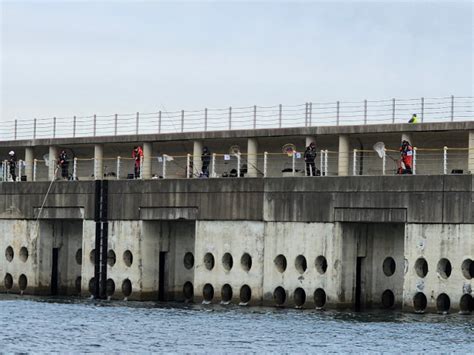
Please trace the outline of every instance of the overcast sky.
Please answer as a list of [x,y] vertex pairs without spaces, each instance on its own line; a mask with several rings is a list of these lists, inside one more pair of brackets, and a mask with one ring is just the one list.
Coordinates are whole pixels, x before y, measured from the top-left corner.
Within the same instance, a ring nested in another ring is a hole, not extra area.
[[163,106],[169,110],[217,107],[303,103],[307,101],[354,100],[401,97],[473,96],[473,6],[471,1],[413,1],[281,2],[203,1],[173,2],[149,1],[1,1],[1,121],[24,118],[157,111]]

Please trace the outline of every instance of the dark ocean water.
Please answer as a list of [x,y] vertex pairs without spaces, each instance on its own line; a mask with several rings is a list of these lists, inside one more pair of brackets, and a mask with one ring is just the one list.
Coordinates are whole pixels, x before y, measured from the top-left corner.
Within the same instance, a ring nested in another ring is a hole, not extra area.
[[176,352],[180,353],[199,352],[221,353],[226,352],[282,352],[286,353],[331,352],[447,352],[474,353],[474,316],[454,314],[444,315],[428,314],[424,315],[380,312],[360,313],[262,308],[244,308],[236,306],[212,306],[126,302],[41,298],[4,297],[0,298],[0,352]]

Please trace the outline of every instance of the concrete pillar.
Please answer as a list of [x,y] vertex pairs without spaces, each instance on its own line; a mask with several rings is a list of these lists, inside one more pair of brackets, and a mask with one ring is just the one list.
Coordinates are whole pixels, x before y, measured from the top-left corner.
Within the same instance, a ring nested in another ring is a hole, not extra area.
[[203,145],[201,141],[194,141],[193,150],[193,176],[196,177],[201,173],[202,169],[202,162],[201,158],[203,149]]
[[469,149],[468,154],[468,171],[472,174],[474,174],[474,131],[469,131],[469,141],[468,145]]
[[151,175],[152,167],[152,143],[148,142],[144,143],[143,144],[143,155],[144,153],[143,161],[143,165],[142,169],[143,169],[142,173],[143,179],[150,179],[152,174]]
[[309,146],[312,142],[313,143],[316,145],[316,137],[314,136],[307,136],[305,142],[305,148]]
[[58,155],[57,149],[58,148],[54,146],[50,146],[49,149],[49,158],[48,167],[49,165],[48,172],[48,177],[50,181],[54,180],[56,177],[56,169],[57,165],[56,163]]
[[349,158],[350,154],[349,149],[349,137],[346,135],[340,135],[339,138],[339,143],[338,166],[338,175],[341,176],[345,176],[349,175]]
[[249,138],[248,140],[247,151],[248,154],[247,159],[247,170],[248,168],[247,176],[250,177],[257,177],[258,175],[257,162],[258,146],[258,142],[256,138]]
[[95,166],[94,173],[94,179],[97,180],[102,180],[103,178],[103,171],[104,173],[103,166],[103,145],[97,144],[94,147],[94,168]]
[[34,158],[33,147],[26,147],[25,150],[25,174],[28,182],[33,180],[33,162]]

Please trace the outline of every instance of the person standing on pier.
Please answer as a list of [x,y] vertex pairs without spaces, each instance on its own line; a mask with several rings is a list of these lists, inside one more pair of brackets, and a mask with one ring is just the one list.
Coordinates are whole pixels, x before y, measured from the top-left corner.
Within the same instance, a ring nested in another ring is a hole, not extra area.
[[400,149],[401,157],[399,161],[399,165],[397,174],[412,174],[413,158],[413,148],[407,140],[403,140]]
[[201,155],[202,165],[202,172],[201,176],[205,177],[209,177],[209,167],[211,160],[211,154],[208,148],[209,147],[204,147],[203,150],[202,157]]
[[17,160],[16,155],[14,151],[10,151],[9,154],[9,158],[8,162],[9,166],[9,171],[13,181],[16,181],[16,172]]
[[311,142],[309,146],[306,149],[304,153],[304,158],[306,165],[306,175],[309,176],[316,176],[316,174],[315,159],[317,154],[315,144],[314,142]]
[[142,146],[135,146],[132,153],[132,157],[134,160],[134,178],[136,179],[140,178],[140,174],[141,164],[143,156],[143,151],[141,147]]
[[61,150],[61,151],[58,158],[58,164],[61,169],[61,175],[64,180],[66,180],[69,178],[68,167],[69,163],[67,155],[65,150]]

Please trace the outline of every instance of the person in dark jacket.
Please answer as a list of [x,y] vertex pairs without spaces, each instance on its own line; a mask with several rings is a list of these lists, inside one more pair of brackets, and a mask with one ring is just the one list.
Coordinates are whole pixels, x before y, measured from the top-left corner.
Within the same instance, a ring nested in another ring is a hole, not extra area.
[[16,172],[17,160],[16,155],[14,151],[10,151],[9,154],[9,158],[8,162],[9,166],[9,171],[13,181],[16,181]]
[[316,176],[316,172],[315,159],[317,154],[315,144],[313,141],[306,149],[304,153],[304,158],[306,165],[306,175],[309,176]]
[[211,160],[211,154],[208,148],[204,146],[202,156],[201,155],[202,164],[202,176],[209,177],[209,167]]
[[68,157],[65,150],[61,150],[61,151],[58,158],[58,164],[61,169],[61,175],[63,179],[67,180],[69,176],[68,170],[69,160],[68,162]]

